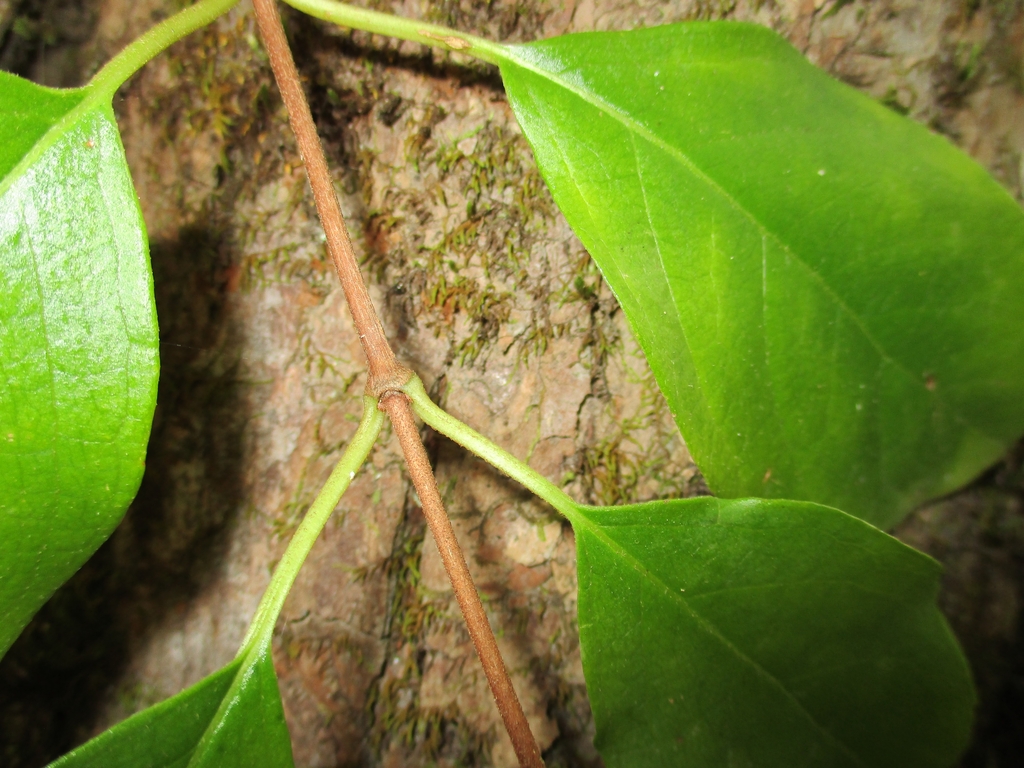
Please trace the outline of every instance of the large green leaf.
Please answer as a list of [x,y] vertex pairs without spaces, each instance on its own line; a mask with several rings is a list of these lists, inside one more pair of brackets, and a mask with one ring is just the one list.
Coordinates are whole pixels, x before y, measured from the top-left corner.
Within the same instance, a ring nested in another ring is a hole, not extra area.
[[936,605],[940,568],[934,561],[859,520],[834,509],[803,502],[751,500],[723,501],[707,497],[612,508],[578,508],[571,515],[578,547],[579,620],[584,670],[597,728],[597,744],[609,768],[758,766],[771,767],[947,768],[968,742],[974,699],[968,668]]
[[506,49],[501,69],[509,98],[558,205],[599,265],[624,309],[699,466],[718,495],[806,499],[837,506],[882,526],[891,525],[920,500],[958,487],[996,459],[1024,428],[1024,213],[982,168],[945,141],[812,67],[789,44],[768,29],[737,23],[694,23],[627,32],[572,35]]
[[88,89],[55,92],[0,71],[0,655],[4,653],[33,614],[112,532],[138,488],[154,408],[158,371],[158,337],[145,230],[108,99],[95,99]]
[[262,642],[242,653],[230,664],[179,694],[124,721],[51,764],[51,768],[289,768],[293,766],[290,737],[286,726],[267,633]]

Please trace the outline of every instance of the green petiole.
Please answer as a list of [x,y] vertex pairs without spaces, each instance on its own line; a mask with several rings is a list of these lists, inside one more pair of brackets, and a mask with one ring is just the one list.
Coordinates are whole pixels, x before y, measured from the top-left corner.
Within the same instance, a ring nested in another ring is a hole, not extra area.
[[456,419],[432,402],[427,394],[419,377],[414,376],[402,389],[410,397],[415,412],[425,423],[489,463],[549,503],[558,511],[571,520],[577,519],[578,505],[566,494],[546,478],[463,423]]
[[286,597],[295,580],[300,569],[324,526],[370,452],[380,432],[384,417],[373,397],[364,397],[362,419],[356,432],[328,479],[312,504],[292,538],[275,570],[242,643],[239,655],[245,654],[252,646],[256,647],[269,640]]
[[104,110],[113,119],[111,102],[116,91],[124,82],[149,61],[175,42],[213,21],[236,5],[239,0],[198,0],[200,1],[163,21],[135,40],[105,65],[83,88],[75,89],[83,94],[82,100],[51,127],[7,174],[0,181],[0,195],[60,137],[83,116],[97,110]]
[[498,64],[508,58],[508,51],[504,46],[476,36],[434,24],[394,16],[345,4],[334,0],[283,0],[289,5],[309,15],[338,25],[420,43],[434,47],[466,54],[489,63]]
[[94,95],[88,100],[104,98],[109,101],[120,86],[145,64],[171,45],[192,32],[210,23],[236,5],[239,0],[200,0],[193,5],[166,19],[135,40],[110,61],[93,77],[88,86]]

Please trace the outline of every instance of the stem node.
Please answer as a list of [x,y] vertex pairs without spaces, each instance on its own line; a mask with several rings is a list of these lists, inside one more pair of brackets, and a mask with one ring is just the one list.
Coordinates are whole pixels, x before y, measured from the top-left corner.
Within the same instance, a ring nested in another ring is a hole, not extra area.
[[392,365],[384,368],[384,370],[377,372],[372,371],[368,377],[365,390],[365,395],[380,401],[390,393],[402,393],[404,389],[416,376],[412,370],[394,360]]

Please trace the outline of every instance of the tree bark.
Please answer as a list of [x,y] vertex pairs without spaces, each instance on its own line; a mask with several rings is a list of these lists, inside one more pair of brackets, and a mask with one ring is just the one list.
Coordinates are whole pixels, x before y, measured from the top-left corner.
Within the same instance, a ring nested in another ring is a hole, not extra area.
[[[170,49],[124,87],[115,103],[152,243],[164,362],[159,403],[143,490],[111,542],[49,604],[0,666],[0,753],[6,766],[37,766],[138,709],[172,694],[230,660],[283,545],[356,426],[367,367],[327,256],[298,154],[246,3],[226,18]],[[390,341],[442,405],[587,503],[617,503],[707,492],[612,295],[549,198],[493,69],[413,45],[344,31],[286,10],[284,17],[353,240]],[[298,766],[516,765],[401,458],[391,435],[377,447],[314,550],[287,602],[273,647]],[[989,168],[1020,201],[1024,168],[1024,3],[950,0],[554,0],[409,2],[375,6],[509,42],[590,29],[620,29],[700,18],[750,19],[781,31],[817,65],[949,137]],[[576,581],[572,531],[545,505],[447,441],[424,432],[440,489],[525,711],[549,765],[598,766],[575,625]],[[897,533],[948,566],[941,601],[972,662],[982,695],[976,738],[962,766],[1010,766],[1024,748],[1018,713],[1024,701],[1024,474],[1019,450],[969,490],[912,514]],[[3,14],[50,26],[69,2],[0,3],[0,62],[51,84],[68,85],[91,71],[176,3],[115,0],[72,4],[93,21],[88,38],[26,43]]]

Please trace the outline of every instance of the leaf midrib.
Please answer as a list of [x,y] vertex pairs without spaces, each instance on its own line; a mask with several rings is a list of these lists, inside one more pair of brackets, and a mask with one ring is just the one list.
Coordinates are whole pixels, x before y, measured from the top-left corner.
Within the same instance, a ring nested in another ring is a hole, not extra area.
[[89,112],[105,106],[109,109],[109,105],[104,104],[105,94],[96,89],[87,86],[80,89],[86,93],[80,102],[54,122],[0,181],[0,200],[6,194],[15,181],[21,177],[44,153]]
[[[717,640],[742,663],[750,667],[767,682],[783,694],[824,738],[855,763],[863,768],[870,768],[855,752],[820,723],[795,695],[777,678],[756,661],[744,653],[709,620],[693,608],[685,598],[678,594],[634,556],[606,534],[601,526],[586,516],[585,508],[577,507],[570,520],[574,527],[581,526],[587,529],[595,538],[603,543],[617,557],[628,564],[659,588],[673,601],[677,602],[709,635]],[[721,502],[716,499],[716,503],[720,510]]]
[[928,391],[923,381],[912,373],[905,364],[886,351],[869,330],[860,316],[854,312],[821,275],[773,231],[680,149],[671,145],[646,126],[590,90],[572,84],[533,62],[518,55],[518,49],[530,50],[529,46],[501,46],[500,56],[508,63],[530,72],[560,87],[616,120],[628,130],[635,133],[677,160],[696,176],[718,193],[738,212],[754,224],[764,237],[769,237],[784,251],[793,258],[850,319],[883,361],[891,364],[930,396],[945,406],[956,421],[992,439],[998,439],[985,429],[973,423],[943,398],[941,392]]

